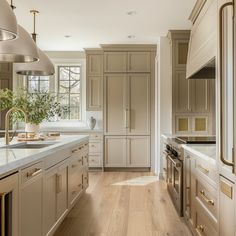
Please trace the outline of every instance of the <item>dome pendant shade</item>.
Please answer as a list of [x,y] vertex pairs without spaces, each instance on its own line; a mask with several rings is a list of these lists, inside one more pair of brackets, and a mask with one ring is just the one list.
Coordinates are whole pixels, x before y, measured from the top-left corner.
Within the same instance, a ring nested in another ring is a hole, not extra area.
[[7,1],[5,0],[0,0],[0,41],[12,40],[13,39],[17,38],[17,22],[16,17]]
[[39,59],[39,54],[37,46],[33,40],[30,35],[24,28],[19,25],[18,26],[18,32],[19,37],[15,40],[8,41],[4,41],[0,42],[0,62],[10,62],[21,63],[38,61]]
[[39,49],[39,61],[30,63],[21,63],[15,64],[16,73],[20,75],[37,76],[50,76],[55,74],[55,69],[53,64],[49,58],[44,52]]

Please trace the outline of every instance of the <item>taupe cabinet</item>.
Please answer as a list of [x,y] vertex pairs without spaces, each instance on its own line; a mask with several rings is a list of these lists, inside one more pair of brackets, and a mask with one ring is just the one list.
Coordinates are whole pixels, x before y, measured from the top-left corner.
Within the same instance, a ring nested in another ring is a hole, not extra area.
[[150,52],[105,52],[104,55],[104,72],[107,73],[127,73],[125,72],[136,73],[140,72],[143,73],[149,73],[151,70],[151,57]]
[[150,135],[150,74],[105,74],[105,106],[104,110],[105,116],[105,135]]
[[204,134],[204,135],[212,133],[214,123],[209,121],[213,120],[214,102],[215,98],[215,81],[213,80],[200,79],[188,80],[186,78],[186,66],[187,60],[188,46],[190,31],[174,30],[169,32],[169,36],[171,48],[171,58],[172,80],[172,100],[173,122],[173,133],[177,133],[188,134],[192,133],[199,134]]
[[150,136],[106,136],[105,139],[105,167],[150,167]]
[[104,55],[104,123],[105,145],[105,159],[104,163],[105,167],[145,167],[150,167],[151,139],[151,88],[154,77],[153,68],[155,57],[154,45],[103,45]]
[[[30,165],[30,166],[20,170],[20,183],[19,206],[20,217],[19,218],[19,233],[14,234],[12,235],[29,236],[35,235],[38,236],[48,236],[53,235],[55,231],[68,213],[72,208],[80,197],[83,192],[87,189],[89,183],[88,172],[88,142],[84,142],[77,145],[61,150],[49,155],[42,161]],[[18,195],[13,195],[14,203],[15,205],[15,198]]]
[[86,84],[87,92],[86,90],[87,96],[86,102],[87,106],[87,110],[90,111],[95,111],[102,110],[103,100],[103,51],[98,49],[94,50],[95,49],[86,49],[86,69],[87,67],[86,74],[86,80],[87,86]]
[[217,236],[219,231],[219,225],[218,188],[218,176],[216,164],[209,160],[209,162],[202,158],[191,153],[192,152],[185,151],[184,158],[184,216],[187,223],[190,228],[195,235]]

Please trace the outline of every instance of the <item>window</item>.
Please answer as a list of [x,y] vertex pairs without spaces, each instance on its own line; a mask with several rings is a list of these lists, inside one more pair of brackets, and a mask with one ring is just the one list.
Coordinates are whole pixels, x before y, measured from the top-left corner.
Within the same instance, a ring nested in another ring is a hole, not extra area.
[[56,78],[52,83],[52,78],[45,76],[27,76],[27,89],[29,93],[40,92],[50,91],[51,92],[55,92],[60,103],[69,107],[69,113],[64,115],[64,117],[60,117],[65,120],[81,120],[81,66],[58,66],[58,69]]
[[39,77],[41,76],[28,76],[27,79],[27,89],[28,93],[42,92],[49,91],[50,89],[50,78],[49,76],[45,76]]

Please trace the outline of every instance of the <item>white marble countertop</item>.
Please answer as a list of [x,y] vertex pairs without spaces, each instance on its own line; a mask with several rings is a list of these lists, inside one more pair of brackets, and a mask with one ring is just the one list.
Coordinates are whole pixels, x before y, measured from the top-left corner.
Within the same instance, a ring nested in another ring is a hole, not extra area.
[[186,150],[199,157],[207,161],[209,161],[213,163],[213,165],[216,161],[216,144],[191,144],[185,145],[185,144],[181,146]]
[[10,146],[21,144],[14,139],[9,146],[5,149],[4,138],[0,139],[0,178],[4,176],[17,171],[22,168],[23,168],[31,163],[38,161],[57,151],[63,150],[63,149],[72,147],[72,146],[89,139],[89,136],[85,135],[72,135],[74,136],[68,135],[68,136],[64,135],[54,140],[28,142],[31,143],[46,143],[53,142],[53,144],[49,146],[43,148],[33,149],[14,149]]

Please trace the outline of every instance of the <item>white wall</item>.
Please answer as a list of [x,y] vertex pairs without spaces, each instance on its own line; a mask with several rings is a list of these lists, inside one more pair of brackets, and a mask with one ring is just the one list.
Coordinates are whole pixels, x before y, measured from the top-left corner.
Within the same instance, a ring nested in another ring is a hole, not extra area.
[[158,52],[157,63],[158,67],[157,90],[157,143],[157,174],[160,175],[162,168],[162,159],[161,161],[162,152],[160,142],[161,144],[161,134],[166,133],[170,134],[172,131],[172,88],[171,65],[171,54],[169,40],[167,37],[160,37],[160,41],[158,47]]

